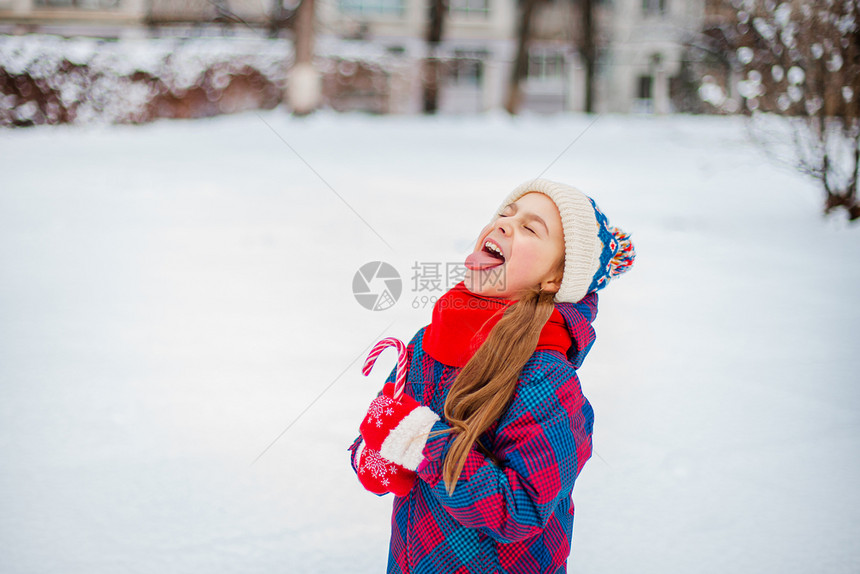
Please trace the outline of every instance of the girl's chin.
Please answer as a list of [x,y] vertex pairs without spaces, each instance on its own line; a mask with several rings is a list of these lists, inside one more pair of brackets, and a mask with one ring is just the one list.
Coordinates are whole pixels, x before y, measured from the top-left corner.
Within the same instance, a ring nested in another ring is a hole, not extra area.
[[504,298],[511,298],[513,291],[506,283],[504,276],[498,277],[492,277],[488,271],[471,270],[467,270],[464,280],[464,285],[466,289],[475,294],[484,296]]

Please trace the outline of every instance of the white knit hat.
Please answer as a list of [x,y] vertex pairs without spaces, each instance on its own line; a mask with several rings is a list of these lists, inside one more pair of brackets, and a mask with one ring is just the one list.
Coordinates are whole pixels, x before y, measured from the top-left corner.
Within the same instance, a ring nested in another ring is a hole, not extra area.
[[610,279],[628,270],[632,264],[635,254],[629,235],[616,228],[609,226],[606,218],[597,207],[593,200],[574,187],[544,179],[534,179],[518,186],[504,200],[497,213],[527,193],[534,191],[547,195],[557,206],[562,222],[565,245],[565,259],[562,283],[554,298],[555,302],[577,302],[589,293],[605,286]]

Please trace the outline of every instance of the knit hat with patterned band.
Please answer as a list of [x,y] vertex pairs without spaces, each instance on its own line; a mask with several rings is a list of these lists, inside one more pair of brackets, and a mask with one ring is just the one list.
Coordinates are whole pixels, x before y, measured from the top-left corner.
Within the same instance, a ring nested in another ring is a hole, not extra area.
[[548,196],[557,206],[562,222],[565,245],[565,259],[562,283],[554,298],[555,302],[578,302],[589,293],[605,287],[611,279],[629,270],[635,258],[635,252],[629,235],[617,228],[609,225],[606,217],[599,209],[593,200],[574,187],[544,179],[536,179],[524,183],[513,190],[501,205],[497,213],[529,192],[539,192]]

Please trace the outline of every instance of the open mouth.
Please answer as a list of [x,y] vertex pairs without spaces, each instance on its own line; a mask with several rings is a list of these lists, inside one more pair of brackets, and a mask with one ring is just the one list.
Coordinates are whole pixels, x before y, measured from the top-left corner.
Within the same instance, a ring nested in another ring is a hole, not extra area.
[[497,244],[490,240],[486,240],[481,250],[499,259],[503,262],[505,261],[505,257],[501,249]]
[[483,270],[497,267],[505,263],[505,257],[500,247],[493,240],[485,240],[480,250],[472,253],[466,258],[465,263],[466,267],[471,270]]

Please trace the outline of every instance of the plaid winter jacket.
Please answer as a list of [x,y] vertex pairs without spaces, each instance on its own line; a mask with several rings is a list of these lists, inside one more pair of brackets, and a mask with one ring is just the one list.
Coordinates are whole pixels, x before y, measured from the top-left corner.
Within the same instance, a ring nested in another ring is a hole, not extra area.
[[[418,478],[407,496],[394,497],[388,567],[388,574],[564,573],[570,550],[575,510],[571,498],[574,482],[592,451],[593,410],[581,391],[576,371],[596,338],[591,324],[596,314],[597,296],[594,292],[580,302],[557,304],[574,343],[566,356],[555,350],[537,350],[524,366],[512,401],[505,414],[479,439],[492,458],[473,446],[453,494],[447,495],[441,469],[453,434],[430,435],[423,452],[425,459],[417,469]],[[460,369],[439,363],[422,349],[424,327],[408,343],[409,369],[405,392],[441,416],[431,431],[450,429],[444,417],[444,403],[449,389]],[[361,442],[360,435],[350,447],[353,455]],[[394,369],[386,382],[394,381]]]

